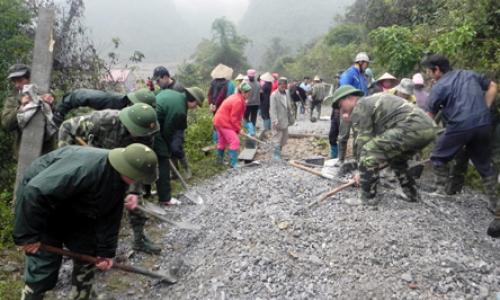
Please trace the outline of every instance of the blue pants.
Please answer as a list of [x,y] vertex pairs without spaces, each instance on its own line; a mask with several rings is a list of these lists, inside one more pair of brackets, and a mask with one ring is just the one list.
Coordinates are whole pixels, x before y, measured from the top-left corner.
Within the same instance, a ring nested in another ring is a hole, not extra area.
[[468,130],[457,132],[451,132],[445,131],[438,139],[432,153],[431,158],[432,163],[436,167],[444,166],[455,157],[455,156],[462,148],[465,145],[467,152],[475,167],[483,178],[493,176],[494,174],[491,164],[492,153],[491,152],[491,140],[492,134],[491,125],[489,124]]

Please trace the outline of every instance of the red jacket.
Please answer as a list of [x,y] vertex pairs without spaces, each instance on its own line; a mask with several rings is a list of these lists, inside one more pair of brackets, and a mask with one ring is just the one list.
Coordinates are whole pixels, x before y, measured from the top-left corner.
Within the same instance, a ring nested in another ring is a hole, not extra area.
[[246,109],[245,100],[239,92],[230,96],[224,100],[214,115],[213,122],[216,127],[231,129],[238,133],[241,129],[241,123]]

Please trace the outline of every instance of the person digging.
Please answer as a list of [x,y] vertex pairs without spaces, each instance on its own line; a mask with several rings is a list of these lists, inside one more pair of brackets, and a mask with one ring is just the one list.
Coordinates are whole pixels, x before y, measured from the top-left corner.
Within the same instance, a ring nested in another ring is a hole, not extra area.
[[[63,122],[59,130],[58,145],[61,148],[72,145],[79,145],[86,144],[91,147],[106,149],[113,149],[119,147],[125,147],[134,143],[140,143],[152,148],[155,135],[160,128],[154,108],[144,103],[138,103],[120,110],[115,110],[111,109],[96,111],[90,114],[69,119]],[[153,244],[147,237],[144,232],[144,227],[145,223],[148,218],[144,212],[137,210],[130,210],[128,214],[130,222],[134,235],[133,249],[137,251],[141,251],[153,254],[159,254],[161,249]],[[139,195],[142,193],[142,184],[136,184],[131,186],[129,193]]]
[[403,191],[402,199],[411,202],[419,202],[420,198],[415,181],[411,175],[407,162],[419,151],[435,140],[437,132],[436,126],[430,117],[420,108],[409,103],[402,98],[385,93],[376,94],[368,97],[364,97],[364,92],[349,85],[345,85],[336,90],[333,96],[333,105],[346,112],[352,121],[352,127],[357,137],[355,141],[355,146],[357,150],[358,172],[354,179],[361,188],[357,198],[350,198],[345,201],[347,205],[376,205],[378,201],[376,200],[377,186],[379,179],[379,165],[388,164],[395,172]]

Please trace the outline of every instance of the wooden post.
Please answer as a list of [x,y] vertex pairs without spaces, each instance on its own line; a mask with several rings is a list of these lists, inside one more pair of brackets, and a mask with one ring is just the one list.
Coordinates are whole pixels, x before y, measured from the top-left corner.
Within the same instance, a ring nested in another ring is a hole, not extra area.
[[[37,95],[42,95],[49,92],[51,83],[51,76],[53,65],[53,47],[54,43],[53,36],[53,27],[55,15],[54,10],[41,7],[38,10],[38,19],[35,40],[33,62],[31,73],[31,84],[37,85]],[[16,191],[19,183],[23,178],[26,168],[41,155],[44,138],[44,128],[45,122],[42,110],[38,109],[36,113],[28,123],[22,132],[19,154],[15,190]],[[13,210],[15,207],[15,197],[14,195],[13,206]]]

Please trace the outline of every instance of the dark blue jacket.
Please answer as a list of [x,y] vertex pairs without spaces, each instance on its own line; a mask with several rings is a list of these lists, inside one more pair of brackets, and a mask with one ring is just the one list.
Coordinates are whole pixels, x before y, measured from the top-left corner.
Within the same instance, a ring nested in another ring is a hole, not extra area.
[[488,88],[491,80],[484,76],[473,71],[461,70],[454,70],[446,73],[435,83],[430,92],[427,111],[433,114],[437,114],[442,108],[443,112],[443,116],[447,122],[446,127],[448,132],[454,132],[463,131],[490,124],[490,114],[484,98],[484,93]]

